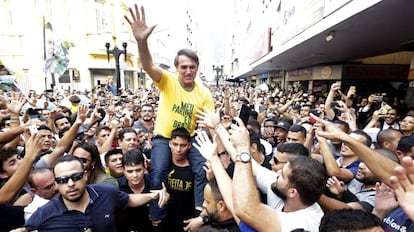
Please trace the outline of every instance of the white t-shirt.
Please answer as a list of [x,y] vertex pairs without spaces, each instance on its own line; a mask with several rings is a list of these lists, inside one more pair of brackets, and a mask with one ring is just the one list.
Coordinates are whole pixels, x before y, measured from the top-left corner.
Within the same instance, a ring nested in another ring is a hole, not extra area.
[[278,174],[265,168],[260,167],[256,171],[256,180],[259,190],[267,194],[267,205],[279,212],[282,232],[286,231],[289,232],[295,229],[304,229],[307,231],[319,231],[319,227],[321,219],[324,214],[320,206],[316,203],[306,208],[292,212],[287,213],[282,211],[284,206],[284,201],[275,194],[271,189],[271,184],[275,182]]

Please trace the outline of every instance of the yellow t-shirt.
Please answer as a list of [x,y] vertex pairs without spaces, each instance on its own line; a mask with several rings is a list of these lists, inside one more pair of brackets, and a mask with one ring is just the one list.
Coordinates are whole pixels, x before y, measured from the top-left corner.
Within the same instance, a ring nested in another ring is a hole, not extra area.
[[160,90],[160,98],[158,108],[157,116],[154,128],[154,135],[160,135],[167,138],[171,138],[171,132],[176,128],[182,127],[188,130],[193,137],[196,125],[196,117],[195,117],[197,110],[202,110],[203,107],[206,107],[212,111],[214,111],[214,105],[212,96],[209,90],[202,84],[195,82],[194,88],[190,91],[183,88],[179,82],[178,77],[164,71],[163,70],[161,81],[155,84]]

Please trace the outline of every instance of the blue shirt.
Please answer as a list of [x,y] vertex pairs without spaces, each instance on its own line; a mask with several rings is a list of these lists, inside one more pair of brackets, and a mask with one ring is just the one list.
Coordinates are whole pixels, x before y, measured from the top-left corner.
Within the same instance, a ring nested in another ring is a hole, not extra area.
[[86,209],[85,213],[75,210],[68,210],[61,196],[56,197],[51,200],[45,205],[38,209],[26,223],[25,226],[29,231],[35,230],[44,231],[57,231],[61,232],[78,231],[84,231],[90,228],[92,231],[107,232],[116,231],[114,220],[115,215],[114,214],[116,208],[126,208],[129,199],[128,194],[117,190],[113,185],[98,184],[100,185],[90,185],[86,186],[86,191],[88,191],[90,198],[90,202]]
[[241,220],[240,219],[239,225],[240,231],[243,232],[256,232],[256,230],[252,228],[248,225],[246,224]]
[[385,232],[401,232],[405,231],[409,232],[410,231],[414,231],[414,226],[413,222],[409,219],[408,215],[403,211],[401,207],[399,207],[392,211],[383,219],[382,226]]

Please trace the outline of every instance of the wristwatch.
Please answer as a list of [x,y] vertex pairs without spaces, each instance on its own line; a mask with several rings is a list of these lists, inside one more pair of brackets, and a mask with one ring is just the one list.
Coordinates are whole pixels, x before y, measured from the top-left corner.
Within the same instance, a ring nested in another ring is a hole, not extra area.
[[240,161],[244,163],[247,163],[251,161],[251,156],[250,154],[246,152],[244,152],[240,153],[240,154],[236,156],[236,161]]
[[209,223],[209,219],[208,216],[202,215],[200,215],[201,219],[202,217],[203,225],[205,225]]

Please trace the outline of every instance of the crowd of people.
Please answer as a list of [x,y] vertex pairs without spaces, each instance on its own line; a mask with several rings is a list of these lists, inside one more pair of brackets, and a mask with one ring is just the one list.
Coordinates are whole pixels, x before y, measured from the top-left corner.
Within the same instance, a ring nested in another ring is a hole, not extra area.
[[[327,93],[307,92],[301,89],[285,89],[278,87],[268,90],[258,90],[247,84],[209,89],[195,81],[199,65],[198,54],[188,49],[179,50],[174,62],[178,74],[172,74],[161,69],[153,63],[147,41],[155,27],[146,25],[144,8],[135,5],[125,17],[136,39],[142,66],[155,83],[152,89],[114,89],[112,77],[108,77],[107,83],[97,86],[88,92],[50,90],[39,94],[32,90],[27,95],[17,92],[4,93],[0,100],[0,179],[0,231],[255,231],[413,231],[414,210],[414,110],[382,93],[360,93],[357,86],[345,87],[339,82],[333,83]],[[65,98],[69,98],[69,104],[62,104]],[[89,100],[85,105],[81,98]]]

